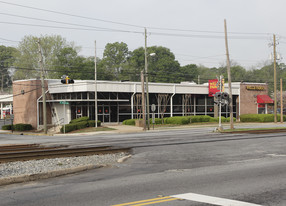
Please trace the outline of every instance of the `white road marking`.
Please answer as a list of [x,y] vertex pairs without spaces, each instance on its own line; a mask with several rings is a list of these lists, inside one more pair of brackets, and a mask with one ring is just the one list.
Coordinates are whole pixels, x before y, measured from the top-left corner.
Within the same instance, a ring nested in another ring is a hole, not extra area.
[[261,205],[250,203],[239,201],[227,199],[215,197],[203,195],[192,193],[187,193],[183,194],[174,195],[170,196],[173,197],[188,200],[204,203],[205,203],[222,206],[261,206]]

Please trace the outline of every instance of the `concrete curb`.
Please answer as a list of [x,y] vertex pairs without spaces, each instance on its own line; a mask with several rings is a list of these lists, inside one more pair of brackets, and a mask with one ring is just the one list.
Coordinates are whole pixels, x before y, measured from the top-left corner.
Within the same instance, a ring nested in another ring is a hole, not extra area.
[[89,170],[103,167],[103,165],[98,166],[94,165],[86,165],[88,166],[83,166],[79,167],[66,169],[60,170],[51,171],[51,172],[42,173],[27,175],[16,176],[10,177],[0,178],[0,186],[12,184],[17,183],[21,183],[26,182],[33,181],[55,177],[66,175]]
[[128,155],[128,156],[123,157],[117,160],[118,163],[123,163],[124,162],[128,159],[132,157],[132,155]]

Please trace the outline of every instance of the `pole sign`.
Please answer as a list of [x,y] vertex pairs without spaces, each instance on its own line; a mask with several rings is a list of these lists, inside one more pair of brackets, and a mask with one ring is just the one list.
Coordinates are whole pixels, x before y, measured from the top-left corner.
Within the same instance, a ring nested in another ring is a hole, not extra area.
[[64,104],[68,105],[70,103],[66,101],[60,101],[60,104]]
[[151,106],[151,110],[153,113],[156,109],[156,106],[157,105],[153,104]]

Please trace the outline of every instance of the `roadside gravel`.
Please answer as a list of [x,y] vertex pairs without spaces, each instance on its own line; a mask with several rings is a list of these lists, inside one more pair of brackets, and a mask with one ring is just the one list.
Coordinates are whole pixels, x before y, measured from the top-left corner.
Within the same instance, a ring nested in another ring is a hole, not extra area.
[[20,161],[0,164],[0,178],[12,177],[24,175],[30,175],[37,174],[46,173],[59,170],[68,169],[89,165],[99,166],[104,165],[111,165],[116,164],[119,159],[123,158],[128,154],[124,153],[116,153],[118,154],[95,155],[89,156],[73,157],[61,158],[47,159],[37,160],[23,161],[25,162]]

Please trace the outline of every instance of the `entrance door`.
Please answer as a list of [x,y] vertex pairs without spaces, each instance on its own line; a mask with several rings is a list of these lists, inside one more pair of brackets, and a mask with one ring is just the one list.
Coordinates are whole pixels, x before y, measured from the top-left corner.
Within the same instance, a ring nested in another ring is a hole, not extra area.
[[99,120],[104,123],[109,123],[110,121],[110,106],[98,106],[98,120]]
[[76,106],[76,118],[78,118],[82,117],[82,106]]

